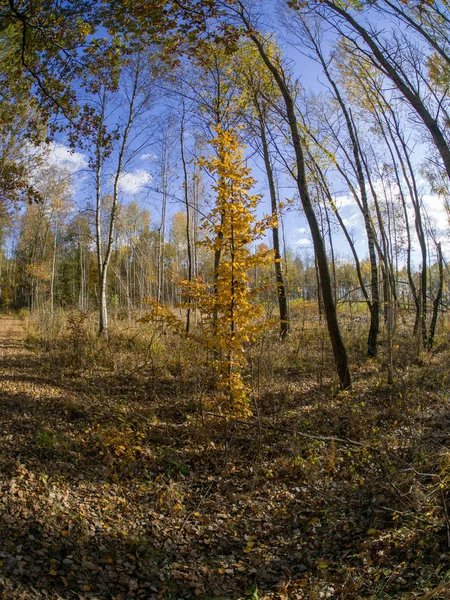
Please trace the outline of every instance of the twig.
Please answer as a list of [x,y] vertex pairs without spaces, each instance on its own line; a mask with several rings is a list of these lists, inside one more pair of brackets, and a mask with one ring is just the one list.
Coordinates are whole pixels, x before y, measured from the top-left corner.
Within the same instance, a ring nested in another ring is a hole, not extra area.
[[208,495],[212,487],[216,480],[214,478],[210,483],[207,489],[195,508],[187,515],[182,524],[178,533],[178,538],[180,538],[183,531],[186,525],[194,513],[197,512],[203,502]]
[[447,534],[448,547],[450,548],[450,521],[448,512],[447,505],[445,498],[445,494],[441,488],[441,492],[444,509],[445,519],[446,524]]
[[228,445],[226,445],[224,455],[222,467],[220,472],[217,478],[212,480],[208,486],[205,492],[194,509],[187,515],[182,524],[179,530],[178,534],[178,538],[180,538],[183,532],[185,527],[192,516],[196,512],[197,512],[204,501],[209,494],[214,483],[215,483],[219,480],[225,469],[227,463],[228,451]]
[[[233,423],[237,423],[249,427],[256,425],[261,428],[266,428],[285,432],[289,432],[304,438],[316,441],[334,442],[351,445],[358,447],[366,447],[364,443],[346,438],[345,439],[331,436],[323,436],[307,434],[296,430],[269,424],[258,423],[258,421],[253,422],[235,418],[231,419]],[[229,420],[229,417],[217,413],[207,412],[206,415]]]
[[381,505],[375,504],[375,507],[381,510],[392,513],[398,514],[405,517],[422,522],[429,526],[436,527],[440,524],[436,523],[433,523],[413,513],[399,510],[395,509],[391,507],[386,507]]

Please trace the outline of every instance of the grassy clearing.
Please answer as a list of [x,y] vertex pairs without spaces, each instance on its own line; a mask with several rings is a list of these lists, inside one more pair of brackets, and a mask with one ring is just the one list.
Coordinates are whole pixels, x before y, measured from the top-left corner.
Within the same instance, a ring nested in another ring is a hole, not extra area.
[[187,343],[137,324],[135,320],[115,321],[109,342],[97,340],[89,316],[58,314],[49,327],[34,320],[26,322],[26,349],[20,344],[23,334],[16,318],[0,318],[2,395],[0,457],[0,584],[4,598],[74,598],[217,599],[260,598],[319,599],[449,598],[450,591],[450,440],[448,324],[442,326],[435,353],[420,354],[408,333],[410,323],[399,321],[396,333],[396,382],[387,386],[382,348],[378,360],[365,360],[366,316],[346,313],[341,317],[355,371],[353,391],[339,394],[325,330],[311,306],[295,315],[296,328],[284,345],[271,332],[252,350],[249,365],[254,391],[254,418],[226,422],[212,396],[206,356]]

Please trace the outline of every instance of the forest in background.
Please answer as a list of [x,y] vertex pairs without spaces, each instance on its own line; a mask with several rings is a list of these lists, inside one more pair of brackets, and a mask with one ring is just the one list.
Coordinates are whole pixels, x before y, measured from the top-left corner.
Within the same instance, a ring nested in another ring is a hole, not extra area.
[[0,306],[2,466],[0,589],[5,598],[350,598],[447,598],[450,591],[448,488],[450,457],[448,443],[448,252],[450,152],[450,12],[447,0],[318,0],[269,3],[246,0],[96,1],[9,0],[0,3]]

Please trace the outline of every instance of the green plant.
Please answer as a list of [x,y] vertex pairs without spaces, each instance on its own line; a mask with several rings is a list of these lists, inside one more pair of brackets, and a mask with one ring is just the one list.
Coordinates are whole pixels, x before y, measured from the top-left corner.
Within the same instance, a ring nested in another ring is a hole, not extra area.
[[57,445],[57,439],[55,433],[47,429],[43,429],[38,431],[35,438],[36,443],[41,451],[46,454],[52,454],[56,449]]

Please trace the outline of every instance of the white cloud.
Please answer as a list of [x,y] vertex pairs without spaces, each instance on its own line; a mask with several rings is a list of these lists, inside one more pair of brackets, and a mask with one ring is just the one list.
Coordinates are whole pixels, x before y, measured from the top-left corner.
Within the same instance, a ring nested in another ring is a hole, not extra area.
[[49,152],[48,159],[49,163],[60,166],[66,169],[72,174],[87,167],[88,161],[86,155],[80,152],[73,151],[67,146],[63,144],[52,142],[49,146]]
[[428,215],[432,221],[436,221],[436,225],[440,228],[448,228],[448,215],[443,202],[442,198],[436,195],[432,194],[425,194],[423,197],[423,203]]
[[310,239],[308,238],[302,238],[296,241],[296,245],[303,248],[312,246],[312,243]]
[[301,228],[296,228],[295,231],[300,234],[306,234],[308,233],[308,229],[303,227],[299,227]]
[[155,154],[149,153],[145,153],[140,156],[140,160],[144,161],[145,160],[149,160],[153,161],[157,160],[157,156]]
[[354,212],[347,217],[344,217],[342,220],[347,229],[351,229],[352,228],[364,230],[364,222],[362,214],[358,211],[359,212]]
[[337,198],[336,199],[336,205],[339,210],[340,210],[347,207],[357,207],[357,203],[355,201],[354,197],[350,195],[345,195]]
[[140,192],[144,186],[148,184],[152,181],[152,177],[150,173],[142,169],[137,169],[135,171],[123,174],[120,179],[120,188],[122,192],[129,194],[136,194]]

